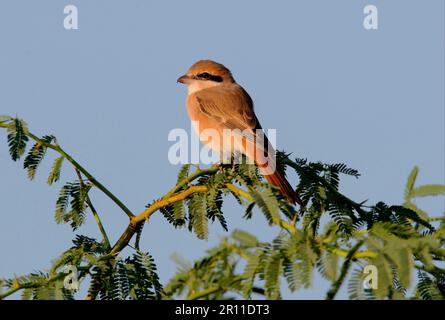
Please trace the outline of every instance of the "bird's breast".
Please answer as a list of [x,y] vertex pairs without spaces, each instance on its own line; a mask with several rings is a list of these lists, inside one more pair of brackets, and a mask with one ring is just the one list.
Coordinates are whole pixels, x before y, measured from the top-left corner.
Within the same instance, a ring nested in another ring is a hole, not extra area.
[[193,127],[200,140],[207,145],[212,149],[216,150],[220,150],[223,138],[223,129],[221,125],[218,120],[210,117],[201,111],[198,100],[196,98],[195,93],[187,96],[187,111]]
[[207,129],[213,129],[218,130],[220,129],[218,123],[213,119],[201,111],[198,101],[195,94],[192,94],[187,96],[187,110],[189,117],[192,122],[199,122],[199,132],[196,133],[201,133],[202,130]]

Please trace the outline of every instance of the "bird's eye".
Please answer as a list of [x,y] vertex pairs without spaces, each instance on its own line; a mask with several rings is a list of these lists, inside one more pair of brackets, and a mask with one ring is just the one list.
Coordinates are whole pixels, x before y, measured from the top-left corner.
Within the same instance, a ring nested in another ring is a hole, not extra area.
[[202,79],[208,79],[210,78],[210,74],[206,72],[202,73],[197,76]]

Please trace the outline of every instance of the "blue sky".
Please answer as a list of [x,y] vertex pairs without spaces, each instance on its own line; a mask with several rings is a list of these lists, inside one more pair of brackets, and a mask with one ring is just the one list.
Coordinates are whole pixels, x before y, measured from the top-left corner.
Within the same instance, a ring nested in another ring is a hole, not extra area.
[[[361,179],[345,179],[341,191],[358,201],[401,203],[405,179],[415,164],[420,167],[419,183],[444,183],[444,2],[440,0],[294,1],[162,1],[82,0],[60,1],[3,0],[0,4],[0,114],[17,115],[25,119],[36,134],[55,134],[62,146],[136,212],[171,188],[179,168],[168,163],[167,154],[172,143],[167,140],[168,132],[176,127],[191,130],[185,107],[186,89],[175,82],[195,60],[209,58],[225,64],[253,98],[257,115],[264,128],[276,128],[278,148],[313,161],[344,162],[363,173]],[[69,226],[56,224],[53,219],[54,204],[60,185],[48,187],[45,183],[51,160],[44,163],[35,181],[29,183],[20,165],[9,160],[5,135],[0,148],[0,276],[8,277],[48,268],[51,260],[71,245],[72,234]],[[157,213],[144,230],[141,245],[153,255],[160,268],[161,280],[166,281],[176,269],[169,256],[176,252],[192,261],[227,234],[217,225],[212,226],[209,241],[199,240],[186,230],[175,230]],[[242,212],[233,200],[228,200],[224,207],[230,229],[243,228],[258,234],[264,240],[272,239],[278,230],[268,228],[262,215],[248,222],[241,220]],[[125,227],[128,218],[100,194],[95,191],[92,196],[112,239],[116,239]],[[363,28],[363,7],[374,4],[379,9],[379,30],[368,31]],[[68,31],[63,28],[63,6],[75,4],[79,11],[79,29]],[[291,294],[286,294],[286,298],[323,298],[327,285],[317,277],[314,288]],[[444,212],[443,198],[418,203],[431,213]],[[90,219],[78,233],[100,237],[94,221]],[[68,181],[74,177],[66,170],[61,177]]]

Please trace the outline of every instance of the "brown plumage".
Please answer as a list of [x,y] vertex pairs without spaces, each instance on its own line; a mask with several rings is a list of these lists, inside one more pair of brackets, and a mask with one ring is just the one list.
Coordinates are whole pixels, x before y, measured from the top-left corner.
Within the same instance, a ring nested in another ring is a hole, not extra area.
[[[249,159],[253,159],[268,182],[278,187],[282,194],[293,204],[297,203],[301,205],[301,201],[295,191],[286,179],[283,174],[276,170],[275,151],[269,142],[254,112],[253,101],[245,90],[236,83],[229,69],[221,64],[208,60],[201,60],[194,64],[184,76],[180,77],[177,81],[188,85],[187,108],[190,118],[194,123],[198,123],[199,127],[195,127],[199,136],[206,129],[216,130],[222,138],[218,142],[210,139],[202,141],[214,150],[221,152],[227,151],[231,152],[237,151],[246,155]],[[223,143],[224,139],[229,139],[232,143],[232,150],[227,150]],[[242,134],[229,134],[223,129],[241,130]]]

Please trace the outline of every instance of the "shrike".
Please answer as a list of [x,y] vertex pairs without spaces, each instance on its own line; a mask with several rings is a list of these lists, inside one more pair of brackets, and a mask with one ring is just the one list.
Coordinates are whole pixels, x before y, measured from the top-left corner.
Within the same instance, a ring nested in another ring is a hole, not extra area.
[[[283,174],[276,170],[275,151],[268,140],[254,112],[253,101],[249,95],[234,79],[230,71],[223,65],[210,60],[201,60],[192,65],[185,75],[181,76],[177,81],[188,86],[187,111],[201,141],[221,155],[235,152],[243,154],[250,160],[255,162],[268,182],[277,187],[290,203],[302,205],[302,202]],[[203,133],[206,129],[216,131],[221,139],[210,137],[203,138]]]

